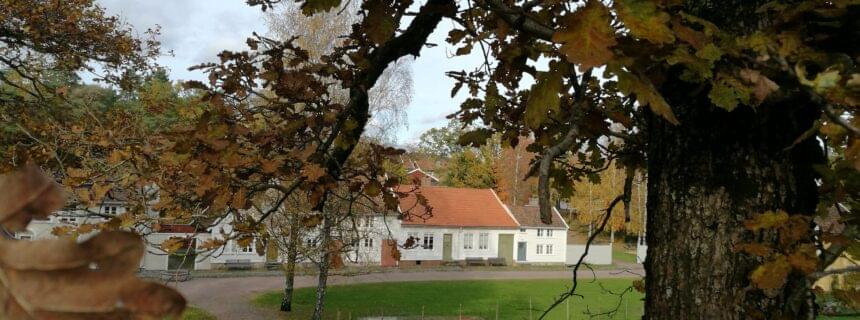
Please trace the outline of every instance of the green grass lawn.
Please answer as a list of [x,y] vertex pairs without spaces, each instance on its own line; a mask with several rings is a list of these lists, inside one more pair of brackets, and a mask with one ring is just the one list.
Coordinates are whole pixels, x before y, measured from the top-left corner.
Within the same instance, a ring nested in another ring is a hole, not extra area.
[[[570,284],[569,280],[555,280],[457,281],[412,282],[368,284],[329,287],[326,302],[327,318],[335,319],[340,311],[340,319],[355,319],[360,316],[421,316],[423,311],[425,316],[471,316],[483,319],[495,319],[498,305],[498,319],[529,319],[529,303],[531,299],[531,313],[535,319],[546,309],[556,296],[566,290]],[[576,297],[571,298],[569,304],[570,319],[588,319],[587,310],[592,313],[606,312],[617,307],[619,311],[612,317],[603,316],[596,319],[641,319],[643,295],[631,289],[623,298],[608,292],[619,293],[630,287],[632,279],[603,279],[596,282],[582,281],[577,292],[585,296],[586,300]],[[292,319],[307,319],[311,316],[314,299],[314,288],[297,289],[293,313],[285,318]],[[256,297],[254,303],[265,308],[277,310],[282,296],[281,292],[269,292]],[[568,304],[562,303],[546,318],[551,319],[566,319]]]
[[217,320],[214,316],[205,311],[201,309],[189,306],[186,309],[182,316],[182,320]]

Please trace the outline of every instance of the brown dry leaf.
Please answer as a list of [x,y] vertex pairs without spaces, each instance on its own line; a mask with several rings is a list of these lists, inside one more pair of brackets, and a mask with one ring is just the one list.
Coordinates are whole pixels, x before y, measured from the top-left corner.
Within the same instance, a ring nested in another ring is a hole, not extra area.
[[307,178],[308,181],[312,182],[316,182],[322,177],[326,175],[326,170],[317,164],[313,163],[306,166],[302,171],[302,175]]
[[[173,289],[160,284],[139,280],[135,275],[144,251],[142,239],[136,234],[125,232],[102,232],[81,243],[69,238],[28,241],[0,239],[0,319],[160,319],[166,317],[178,317],[185,308],[185,299]],[[32,217],[45,217],[64,203],[59,187],[36,167],[29,166],[2,179],[0,187],[11,191],[0,195],[0,216],[3,220],[3,226],[24,228]]]
[[632,284],[634,289],[638,292],[643,293],[645,293],[645,280],[643,279],[637,279],[639,280],[634,280]]
[[816,254],[816,250],[814,246],[810,244],[806,244],[799,247],[795,252],[791,253],[788,257],[789,262],[795,269],[799,270],[805,274],[813,273],[817,268],[818,263],[818,259]]
[[33,165],[28,165],[19,171],[0,178],[0,187],[3,191],[0,195],[0,225],[8,231],[13,232],[24,230],[27,224],[34,218],[44,218],[66,203],[60,188],[50,177],[41,173],[40,169]]

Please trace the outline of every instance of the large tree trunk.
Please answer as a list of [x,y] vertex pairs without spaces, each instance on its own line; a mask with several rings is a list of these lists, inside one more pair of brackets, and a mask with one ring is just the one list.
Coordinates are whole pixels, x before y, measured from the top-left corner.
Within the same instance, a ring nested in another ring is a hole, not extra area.
[[[743,222],[756,214],[771,210],[784,210],[790,214],[811,215],[816,210],[817,194],[813,165],[822,161],[823,152],[814,138],[791,147],[792,143],[811,127],[818,114],[798,95],[773,104],[759,106],[756,110],[743,106],[731,112],[714,107],[707,98],[707,90],[682,82],[674,73],[660,88],[682,124],[674,126],[653,115],[648,119],[648,166],[646,290],[646,319],[695,319],[808,318],[813,312],[809,283],[801,274],[791,273],[784,289],[774,295],[753,289],[749,279],[751,272],[762,262],[732,249],[737,244],[756,241],[775,242],[775,236],[757,238],[744,228]],[[717,23],[724,30],[738,34],[744,27],[763,23],[751,16],[760,1],[734,0],[716,4],[707,0],[688,1],[688,11]]]
[[287,245],[287,258],[285,270],[285,284],[284,295],[280,309],[281,311],[288,312],[292,311],[292,303],[294,288],[294,282],[296,266],[298,255],[299,228],[300,228],[298,216],[290,215],[290,232]]
[[317,320],[321,320],[324,308],[324,300],[326,292],[328,273],[331,265],[332,251],[332,238],[331,234],[334,223],[334,218],[330,217],[326,217],[323,222],[321,242],[319,246],[323,252],[322,256],[319,259],[319,270],[318,283],[316,295],[316,300],[314,312],[312,319]]

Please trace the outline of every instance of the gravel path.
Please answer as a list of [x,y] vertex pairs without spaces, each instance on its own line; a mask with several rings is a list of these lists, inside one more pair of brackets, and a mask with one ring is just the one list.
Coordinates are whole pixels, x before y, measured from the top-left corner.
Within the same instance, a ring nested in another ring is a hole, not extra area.
[[[278,319],[278,312],[274,310],[264,310],[251,305],[250,300],[259,293],[282,289],[284,278],[280,276],[266,276],[264,277],[207,278],[194,279],[173,285],[186,297],[191,305],[204,309],[223,320],[242,319]],[[329,278],[329,285],[390,282],[421,281],[450,280],[521,279],[562,279],[570,277],[570,271],[448,271],[402,272],[394,271],[347,276],[334,276]],[[638,268],[629,270],[597,270],[593,273],[599,278],[630,278],[644,275],[644,271]],[[294,287],[299,288],[316,286],[316,276],[297,276]],[[581,271],[579,275],[580,279],[591,279],[592,271]]]

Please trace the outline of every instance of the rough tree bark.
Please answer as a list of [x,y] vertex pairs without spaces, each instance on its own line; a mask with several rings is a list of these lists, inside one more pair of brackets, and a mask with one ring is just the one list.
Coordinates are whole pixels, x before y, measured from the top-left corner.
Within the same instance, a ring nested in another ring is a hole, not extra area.
[[[813,165],[823,160],[823,152],[815,139],[809,139],[789,149],[794,140],[811,127],[820,114],[799,94],[757,108],[741,107],[731,112],[714,107],[707,98],[707,91],[679,80],[676,73],[659,87],[682,124],[674,126],[653,115],[649,118],[648,135],[647,258],[645,264],[646,274],[646,319],[695,319],[808,318],[813,311],[808,281],[801,275],[791,274],[783,291],[775,296],[768,296],[757,290],[751,290],[749,274],[761,263],[742,253],[733,251],[733,245],[754,240],[752,234],[744,229],[743,222],[759,212],[781,209],[791,214],[811,215],[816,210],[817,195]],[[722,29],[737,34],[762,22],[752,14],[764,1],[736,0],[726,1],[688,0],[688,12],[714,22]],[[756,240],[773,241],[773,237]]]
[[281,304],[280,311],[289,312],[292,310],[292,301],[294,289],[294,282],[296,266],[298,255],[298,240],[299,242],[298,231],[300,226],[298,217],[294,215],[289,215],[289,225],[290,231],[287,246],[287,259],[285,269],[286,276],[285,283],[284,296]]

